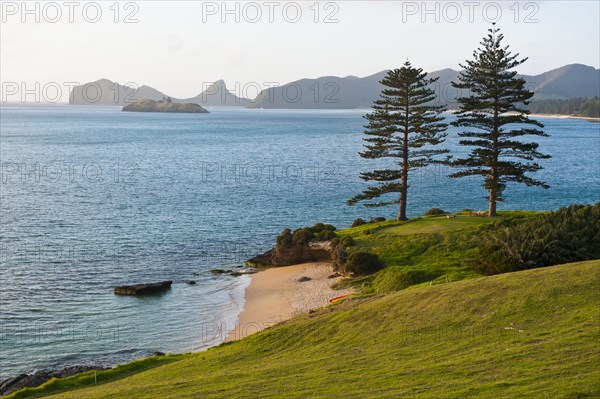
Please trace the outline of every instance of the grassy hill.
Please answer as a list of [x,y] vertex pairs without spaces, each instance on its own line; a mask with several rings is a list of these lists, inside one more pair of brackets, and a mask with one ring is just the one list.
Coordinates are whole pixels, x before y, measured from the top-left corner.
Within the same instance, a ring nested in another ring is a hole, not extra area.
[[[600,330],[599,317],[600,261],[596,260],[421,287],[360,299],[346,301],[294,319],[239,341],[222,345],[204,352],[171,359],[170,363],[112,382],[104,381],[120,377],[112,371],[98,373],[98,385],[94,386],[93,375],[73,377],[70,387],[79,389],[52,396],[56,398],[178,398],[437,398],[587,398],[600,396]],[[22,398],[51,389],[59,390],[65,382],[57,381],[8,397]],[[443,222],[438,233],[444,234]],[[155,360],[146,360],[148,366]]]
[[363,292],[377,294],[394,291],[420,284],[436,284],[476,277],[482,275],[473,269],[471,259],[476,247],[482,243],[482,233],[491,228],[493,223],[501,223],[538,216],[543,213],[530,211],[501,211],[498,218],[472,217],[467,213],[460,213],[451,219],[443,215],[412,219],[406,222],[390,221],[363,224],[357,227],[338,231],[340,237],[350,236],[356,244],[348,249],[348,253],[364,251],[376,254],[386,265],[385,269],[366,277],[352,280],[347,283],[360,286]]

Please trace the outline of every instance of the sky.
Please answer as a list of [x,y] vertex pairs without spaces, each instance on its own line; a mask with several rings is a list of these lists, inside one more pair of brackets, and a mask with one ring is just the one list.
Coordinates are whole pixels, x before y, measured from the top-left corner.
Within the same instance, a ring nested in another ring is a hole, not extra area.
[[[469,58],[494,20],[505,36],[505,42],[513,52],[529,57],[528,61],[517,69],[520,73],[533,75],[568,64],[577,63],[600,67],[600,1],[453,1],[259,1],[251,2],[229,1],[83,1],[27,2],[2,0],[1,5],[0,38],[0,80],[2,84],[2,102],[19,100],[27,90],[43,92],[43,87],[52,87],[53,93],[38,96],[67,102],[70,85],[106,78],[123,84],[148,85],[177,98],[188,98],[196,95],[211,82],[223,79],[231,90],[248,97],[256,95],[258,89],[306,78],[325,76],[367,76],[383,70],[398,67],[408,59],[415,66],[431,71],[447,68],[460,69],[459,64]],[[19,92],[7,96],[6,87],[20,87]],[[36,96],[25,96],[31,102]]]

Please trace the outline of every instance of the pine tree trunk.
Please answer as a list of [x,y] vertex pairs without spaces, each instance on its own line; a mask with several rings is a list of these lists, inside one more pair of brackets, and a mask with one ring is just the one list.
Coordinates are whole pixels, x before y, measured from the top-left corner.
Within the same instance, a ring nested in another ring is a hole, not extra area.
[[494,189],[490,189],[489,200],[488,218],[489,217],[493,217],[497,216],[496,207],[496,194]]
[[401,221],[409,220],[408,219],[406,215],[406,196],[405,189],[402,190],[400,201],[400,207],[396,220]]
[[404,130],[403,148],[402,161],[402,186],[400,196],[400,207],[398,215],[396,220],[403,221],[408,220],[406,215],[407,201],[408,168],[408,137],[409,125],[408,121],[409,117],[409,109],[407,104],[405,111]]
[[498,97],[495,97],[493,106],[494,110],[493,144],[493,162],[491,172],[492,187],[490,190],[489,198],[489,202],[488,217],[496,217],[496,207],[498,195],[497,188],[498,178],[499,180],[498,171],[498,164],[499,150],[498,146],[499,132],[499,126],[498,118],[499,114],[498,103]]

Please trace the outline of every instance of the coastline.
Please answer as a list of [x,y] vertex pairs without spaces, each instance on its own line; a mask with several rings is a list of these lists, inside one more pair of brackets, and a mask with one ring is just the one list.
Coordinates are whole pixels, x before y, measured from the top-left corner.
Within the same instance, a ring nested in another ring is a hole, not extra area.
[[555,118],[553,119],[569,119],[584,120],[594,122],[600,122],[600,118],[588,117],[575,116],[571,115],[555,114],[529,114],[530,117]]
[[[532,113],[527,115],[530,117],[534,117],[558,119],[567,119],[584,120],[592,122],[600,122],[600,118],[578,116],[566,114],[548,114]],[[459,111],[458,109],[449,109],[445,111],[453,114]],[[506,114],[512,114],[510,112]]]
[[[311,262],[291,266],[275,267],[263,270],[251,275],[250,285],[246,288],[244,308],[239,315],[238,321],[234,330],[229,331],[224,342],[228,342],[240,339],[298,315],[323,306],[327,305],[329,299],[339,296],[354,293],[353,289],[334,290],[329,286],[342,277],[329,278],[333,272],[331,262]],[[309,277],[308,281],[297,281],[303,277]]]

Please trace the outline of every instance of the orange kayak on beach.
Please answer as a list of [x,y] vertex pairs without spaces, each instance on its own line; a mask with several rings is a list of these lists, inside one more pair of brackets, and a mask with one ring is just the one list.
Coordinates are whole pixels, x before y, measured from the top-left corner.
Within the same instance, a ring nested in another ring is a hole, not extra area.
[[345,299],[349,297],[356,295],[354,294],[347,294],[345,295],[339,296],[328,300],[329,303],[332,303],[339,300]]

